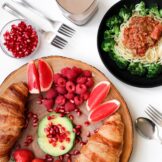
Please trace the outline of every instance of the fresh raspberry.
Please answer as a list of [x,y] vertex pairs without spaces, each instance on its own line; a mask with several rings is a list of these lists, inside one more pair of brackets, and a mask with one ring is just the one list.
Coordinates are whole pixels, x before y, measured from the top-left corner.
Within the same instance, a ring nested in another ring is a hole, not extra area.
[[76,87],[76,93],[79,94],[83,94],[87,91],[87,87],[83,84],[77,84]]
[[83,72],[83,76],[88,77],[92,77],[92,72],[88,70],[84,70]]
[[60,77],[59,79],[58,77],[57,84],[59,87],[65,87],[66,83],[66,80],[62,77]]
[[78,77],[76,81],[78,83],[82,84],[86,83],[87,79],[86,77],[80,76],[82,77]]
[[66,98],[64,96],[60,95],[58,96],[57,96],[55,101],[56,105],[61,105],[61,106],[65,104],[66,100]]
[[83,100],[87,101],[85,100],[88,100],[90,93],[88,91],[86,92],[82,95],[80,96],[84,99]]
[[58,80],[61,76],[61,74],[57,73],[53,75],[53,79],[54,83],[57,83]]
[[54,105],[54,100],[52,99],[42,99],[42,104],[48,109],[46,110],[51,109],[52,109]]
[[75,85],[72,81],[68,81],[66,84],[66,90],[69,92],[74,92],[75,90]]
[[75,104],[70,102],[66,102],[65,105],[65,110],[66,112],[70,112],[75,110]]
[[93,78],[89,77],[90,78],[87,78],[86,86],[90,88],[93,87],[94,83],[94,82]]
[[81,75],[83,72],[84,71],[80,68],[74,66],[72,69],[72,70],[76,72],[77,76]]
[[65,97],[70,100],[73,99],[74,99],[74,93],[68,93],[64,95],[66,96]]
[[75,71],[70,68],[66,67],[68,68],[65,68],[61,70],[61,74],[65,77],[70,80],[74,80],[76,78],[77,74]]
[[57,86],[59,87],[56,87],[57,92],[60,94],[66,94],[67,92],[65,87],[63,87]]
[[80,105],[83,103],[83,99],[81,97],[77,96],[76,97],[75,95],[74,100],[75,105],[79,106]]
[[52,88],[46,92],[46,98],[48,99],[52,99],[56,97],[58,95],[57,91],[53,88]]

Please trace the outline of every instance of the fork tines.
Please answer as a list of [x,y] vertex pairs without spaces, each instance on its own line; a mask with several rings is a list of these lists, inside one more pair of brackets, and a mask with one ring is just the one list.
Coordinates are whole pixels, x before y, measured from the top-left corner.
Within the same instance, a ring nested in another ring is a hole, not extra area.
[[51,42],[52,46],[53,44],[54,46],[59,48],[62,49],[65,47],[68,42],[62,38],[56,35],[52,41]]
[[145,111],[145,112],[154,122],[160,126],[162,126],[162,113],[156,109],[156,108],[151,105],[149,105]]
[[64,24],[62,24],[59,29],[58,32],[66,36],[71,37],[72,37],[75,32],[75,30],[68,26]]

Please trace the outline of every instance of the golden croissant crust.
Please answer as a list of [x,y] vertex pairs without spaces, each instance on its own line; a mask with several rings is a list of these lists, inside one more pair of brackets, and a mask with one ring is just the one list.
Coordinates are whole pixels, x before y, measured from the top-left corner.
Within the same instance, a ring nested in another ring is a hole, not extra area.
[[116,113],[107,119],[104,124],[100,127],[98,132],[92,135],[89,139],[87,144],[82,147],[81,152],[81,153],[76,160],[76,162],[119,162],[120,156],[122,152],[123,143],[124,125],[121,119],[121,118],[120,114]]
[[6,90],[0,97],[0,162],[8,162],[9,157],[8,156],[13,146],[20,135],[22,128],[24,127],[25,121],[24,113],[25,109],[25,105],[28,95],[28,88],[26,84],[22,82],[18,83],[15,83],[13,84],[9,87]]

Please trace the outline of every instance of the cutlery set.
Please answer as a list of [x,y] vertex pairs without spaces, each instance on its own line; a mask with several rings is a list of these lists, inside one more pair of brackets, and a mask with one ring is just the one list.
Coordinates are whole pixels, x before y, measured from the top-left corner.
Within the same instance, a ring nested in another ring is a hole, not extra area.
[[[65,47],[68,42],[63,38],[62,37],[57,35],[57,33],[59,33],[67,37],[72,37],[74,34],[75,32],[76,31],[67,25],[61,22],[57,21],[55,21],[50,18],[42,12],[36,8],[34,7],[26,1],[24,0],[12,0],[15,2],[23,6],[36,13],[43,18],[49,21],[52,26],[54,30],[52,31],[47,31],[43,29],[39,26],[36,24],[32,22],[33,25],[37,27],[39,31],[44,37],[47,42],[56,47],[62,49]],[[30,22],[31,20],[15,8],[11,5],[7,3],[4,3],[2,6],[2,8],[11,14],[17,17],[17,18],[24,19]]]
[[[159,128],[160,127],[162,127],[162,113],[153,106],[151,105],[150,105],[146,108],[145,112],[151,119],[151,120],[147,118],[141,117],[137,118],[135,122],[136,129],[139,134],[144,137],[148,139],[154,139],[160,142],[161,143],[162,143],[162,139],[159,134]],[[160,126],[158,127],[156,126]]]

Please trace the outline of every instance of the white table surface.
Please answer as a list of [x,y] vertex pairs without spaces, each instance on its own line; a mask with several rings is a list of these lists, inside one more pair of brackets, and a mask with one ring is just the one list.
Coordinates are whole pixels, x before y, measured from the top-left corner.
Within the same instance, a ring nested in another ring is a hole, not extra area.
[[[30,60],[38,58],[43,56],[54,55],[59,55],[73,58],[84,61],[96,67],[104,73],[112,81],[119,91],[123,96],[127,103],[132,116],[133,121],[140,116],[147,116],[144,114],[144,110],[148,104],[151,104],[158,107],[162,112],[162,86],[158,87],[149,89],[145,89],[133,87],[125,84],[114,77],[111,73],[107,71],[100,59],[97,49],[96,41],[99,24],[102,18],[105,13],[117,0],[99,0],[99,9],[97,13],[93,19],[89,23],[84,26],[80,27],[76,26],[67,20],[61,13],[55,1],[56,0],[29,0],[31,3],[55,19],[58,19],[74,27],[77,31],[76,35],[72,39],[68,39],[69,43],[65,49],[60,50],[48,44],[42,40],[40,49],[38,50],[36,54],[24,59],[14,59],[7,56],[0,50],[0,83],[2,83],[5,78],[8,74],[22,65],[26,63]],[[154,141],[147,140],[141,137],[134,130],[134,147],[130,162],[162,162],[162,146],[158,142]],[[0,0],[0,6],[5,2],[9,2],[22,11],[28,16],[30,16],[33,20],[41,25],[45,28],[47,27],[50,28],[50,25],[45,21],[41,19],[36,15],[31,13],[20,6],[15,4],[11,1]],[[14,17],[4,11],[0,8],[0,29],[9,21],[15,19]]]

